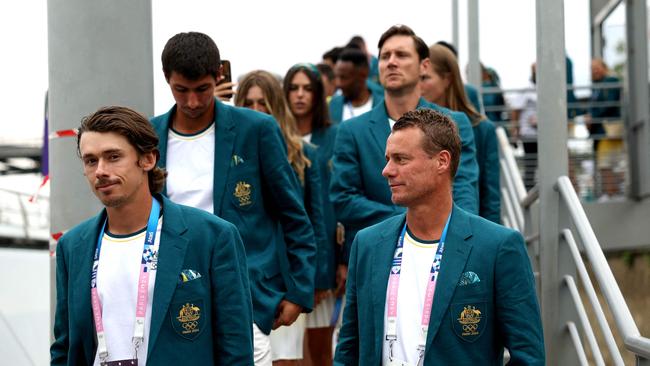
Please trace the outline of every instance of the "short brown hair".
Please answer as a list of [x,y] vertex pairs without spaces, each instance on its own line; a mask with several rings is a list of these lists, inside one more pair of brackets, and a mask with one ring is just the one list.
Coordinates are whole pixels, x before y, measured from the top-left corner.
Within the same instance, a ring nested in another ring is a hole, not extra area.
[[414,31],[409,27],[405,25],[394,25],[387,30],[382,34],[378,43],[378,50],[380,54],[384,43],[390,38],[394,36],[407,36],[412,38],[414,43],[415,48],[420,62],[425,59],[429,57],[429,51],[427,46],[423,39],[416,35]]
[[[159,138],[150,123],[144,116],[137,112],[126,107],[116,106],[102,107],[97,111],[83,118],[80,126],[78,130],[77,141],[77,154],[81,157],[80,146],[80,141],[81,137],[84,132],[90,132],[107,133],[111,132],[116,133],[126,138],[130,145],[134,147],[139,157],[148,153],[154,153],[157,164],[160,157],[160,153],[158,147]],[[162,168],[155,166],[148,174],[149,191],[153,194],[160,193],[164,186],[167,173]]]
[[450,172],[451,178],[455,177],[459,164],[461,149],[461,142],[456,125],[451,118],[440,112],[425,108],[406,112],[395,124],[392,130],[396,131],[414,127],[419,128],[424,134],[422,145],[423,150],[428,154],[432,156],[443,150],[447,151],[451,154]]

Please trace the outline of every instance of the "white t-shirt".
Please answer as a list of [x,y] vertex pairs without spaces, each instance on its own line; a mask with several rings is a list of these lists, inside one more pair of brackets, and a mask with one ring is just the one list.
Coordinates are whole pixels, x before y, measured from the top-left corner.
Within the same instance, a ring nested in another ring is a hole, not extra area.
[[[132,340],[134,329],[138,287],[146,228],[137,233],[127,236],[121,236],[113,235],[107,232],[103,236],[97,275],[97,287],[102,307],[102,316],[109,361],[131,359],[135,356]],[[144,340],[138,350],[138,364],[146,365],[154,288],[157,270],[157,255],[160,243],[160,234],[162,226],[162,218],[158,220],[157,232],[151,254],[154,262],[150,265],[147,308],[145,316]],[[99,359],[96,353],[94,365],[99,366]]]
[[[410,365],[417,365],[419,353],[417,349],[421,332],[421,320],[423,311],[426,288],[429,281],[431,268],[438,245],[438,241],[424,241],[416,238],[407,230],[403,245],[402,263],[399,283],[397,307],[397,339],[393,346],[393,358],[406,362]],[[384,318],[384,330],[382,340],[383,345],[382,360],[382,365],[387,365],[389,360],[389,343],[385,340],[387,319],[388,285]]]
[[343,105],[342,121],[358,116],[371,110],[372,106],[373,99],[371,94],[366,103],[358,107],[354,107],[349,101]]
[[303,141],[309,143],[311,143],[312,135],[312,133],[310,133],[303,135],[302,138]]
[[168,196],[173,202],[202,209],[210,213],[214,213],[213,200],[214,164],[215,132],[215,126],[213,122],[207,129],[191,135],[182,134],[170,129],[168,133],[167,166],[168,175],[166,181]]

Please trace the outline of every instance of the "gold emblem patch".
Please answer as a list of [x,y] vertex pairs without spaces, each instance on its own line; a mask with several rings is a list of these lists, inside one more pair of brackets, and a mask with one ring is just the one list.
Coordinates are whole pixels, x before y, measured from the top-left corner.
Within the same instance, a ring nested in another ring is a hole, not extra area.
[[233,194],[239,201],[239,206],[246,206],[252,204],[251,196],[252,190],[250,184],[242,181],[239,181],[236,185],[235,190]]
[[462,326],[462,336],[473,336],[479,334],[478,330],[479,324],[481,320],[481,311],[476,309],[473,305],[469,305],[464,307],[463,311],[460,314],[460,318],[457,319]]
[[198,320],[201,318],[201,309],[193,304],[187,303],[179,310],[179,315],[176,319],[180,322],[183,329],[182,334],[188,334],[200,332]]

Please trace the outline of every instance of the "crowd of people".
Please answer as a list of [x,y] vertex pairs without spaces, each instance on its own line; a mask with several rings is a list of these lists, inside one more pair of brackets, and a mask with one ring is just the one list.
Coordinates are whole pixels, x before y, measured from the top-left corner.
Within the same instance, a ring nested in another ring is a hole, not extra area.
[[149,119],[126,107],[105,107],[82,119],[76,146],[90,188],[105,207],[99,214],[67,232],[57,244],[57,296],[52,365],[365,365],[502,364],[506,348],[512,364],[543,365],[545,359],[541,321],[532,271],[522,236],[500,224],[499,166],[495,125],[481,110],[475,88],[464,85],[454,48],[444,42],[429,46],[406,25],[387,28],[378,42],[378,58],[371,55],[362,37],[353,37],[345,47],[330,50],[321,64],[297,63],[281,77],[264,70],[253,70],[235,82],[222,82],[224,72],[218,47],[208,35],[194,32],[176,34],[166,43],[161,57],[163,72],[176,103],[166,113]]

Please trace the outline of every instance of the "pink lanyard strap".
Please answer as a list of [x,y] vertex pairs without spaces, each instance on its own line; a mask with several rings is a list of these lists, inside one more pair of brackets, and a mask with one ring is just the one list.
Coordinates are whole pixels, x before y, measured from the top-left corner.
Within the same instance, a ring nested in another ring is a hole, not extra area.
[[[391,271],[389,276],[388,293],[387,299],[388,303],[387,310],[387,316],[386,339],[389,343],[389,357],[392,362],[393,357],[393,343],[397,340],[397,307],[399,284],[402,263],[403,245],[407,227],[405,223],[399,236],[391,267]],[[430,275],[430,280],[427,284],[425,296],[421,324],[420,340],[418,346],[418,350],[420,354],[419,364],[422,360],[426,343],[426,340],[437,279],[444,249],[444,245],[451,217],[450,213],[445,224],[431,268]]]
[[[135,323],[133,341],[137,359],[137,350],[144,339],[144,329],[145,317],[148,300],[149,266],[148,253],[151,247],[154,245],[160,211],[160,205],[157,200],[153,197],[152,205],[146,231],[143,252],[141,262],[141,269],[138,282],[138,286]],[[98,342],[98,355],[101,363],[105,363],[108,357],[108,353],[104,331],[102,316],[102,307],[97,285],[97,277],[101,247],[107,220],[105,220],[99,234],[98,240],[94,256],[94,260],[91,275],[91,298],[92,308]]]

